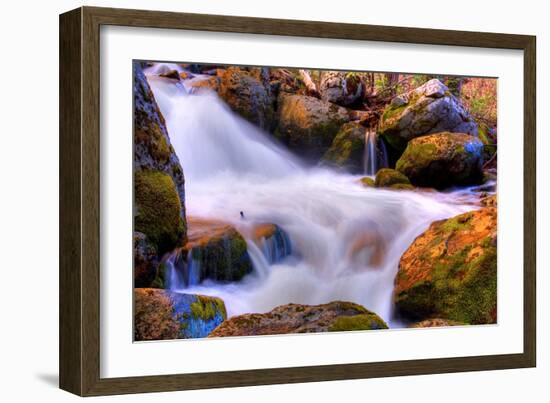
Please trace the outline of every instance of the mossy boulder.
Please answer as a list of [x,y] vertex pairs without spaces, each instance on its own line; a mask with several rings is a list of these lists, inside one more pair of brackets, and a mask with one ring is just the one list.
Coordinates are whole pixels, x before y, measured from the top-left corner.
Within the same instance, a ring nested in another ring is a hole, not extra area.
[[276,136],[299,154],[316,160],[323,156],[331,146],[342,125],[351,120],[348,110],[340,106],[310,96],[281,94],[278,101],[278,126],[276,132]]
[[407,185],[403,188],[413,188],[409,180],[405,175],[398,171],[394,169],[388,168],[381,168],[376,174],[374,183],[376,187],[393,187],[396,185]]
[[187,282],[201,282],[206,279],[223,282],[239,281],[253,270],[252,262],[248,253],[246,241],[234,226],[222,221],[204,219],[193,217],[188,217],[188,241],[184,247],[185,253],[180,253],[180,259],[176,260],[177,267],[184,272]]
[[142,70],[142,63],[134,62],[133,92],[134,100],[134,148],[133,159],[134,171],[147,170],[161,171],[171,176],[178,193],[181,205],[181,217],[185,220],[185,203],[184,174],[178,158],[172,146],[166,127],[165,121],[155,100],[154,95]]
[[336,71],[322,71],[320,77],[319,91],[323,100],[345,106],[353,104],[361,100],[365,92],[365,86],[359,75],[357,73]]
[[257,313],[235,316],[225,321],[208,336],[210,337],[286,334],[293,333],[310,333],[319,332],[388,329],[387,324],[377,315],[358,304],[342,301],[335,301],[320,305],[313,305],[289,304],[280,306],[267,313]]
[[367,187],[375,187],[375,180],[372,178],[367,176],[360,179],[359,182],[362,186]]
[[220,298],[193,294],[181,294],[159,289],[145,288],[135,288],[134,293],[134,341],[199,338],[207,337],[211,332],[227,318],[225,304]]
[[483,179],[483,145],[478,138],[467,134],[444,132],[415,138],[409,142],[404,152],[396,164],[396,170],[407,176],[412,184],[417,186],[434,187],[439,189],[455,185],[461,185],[480,184]]
[[259,74],[254,70],[249,71],[238,67],[229,67],[222,72],[219,76],[219,84],[218,93],[221,98],[225,100],[232,110],[251,122],[268,131],[272,131],[275,123],[274,99],[268,86],[264,85]]
[[133,238],[134,252],[134,287],[149,287],[154,280],[157,274],[158,260],[156,247],[151,244],[145,234],[138,232],[134,232]]
[[385,138],[388,144],[396,150],[403,151],[410,140],[427,134],[445,132],[456,132],[477,135],[478,131],[477,125],[467,110],[457,97],[453,95],[445,85],[436,79],[432,79],[416,89],[407,93],[395,97],[385,109],[379,122],[378,133]]
[[449,219],[435,222],[430,225],[429,229],[417,237],[400,259],[398,272],[395,280],[394,299],[397,314],[411,321],[419,321],[437,318],[469,324],[487,324],[496,322],[497,310],[497,208],[487,207],[479,210],[465,213]]
[[348,122],[341,126],[330,147],[323,157],[323,162],[336,167],[345,169],[352,173],[358,173],[363,172],[363,162],[365,146],[365,127],[357,122]]
[[134,172],[134,230],[146,235],[147,239],[154,247],[159,255],[173,249],[185,235],[185,224],[181,214],[181,202],[175,185],[171,176],[161,171],[147,171],[143,170]]

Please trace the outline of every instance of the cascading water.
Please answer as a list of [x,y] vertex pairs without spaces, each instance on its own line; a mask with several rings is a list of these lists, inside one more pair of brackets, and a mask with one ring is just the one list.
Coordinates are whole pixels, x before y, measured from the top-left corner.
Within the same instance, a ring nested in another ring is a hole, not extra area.
[[364,169],[365,175],[374,176],[379,169],[388,167],[388,163],[387,152],[383,141],[379,140],[375,130],[373,129],[367,129],[365,133]]
[[[277,306],[289,303],[319,304],[337,300],[354,301],[377,313],[392,326],[400,325],[392,321],[392,294],[399,258],[416,236],[428,227],[431,222],[473,209],[473,198],[461,193],[461,197],[454,197],[453,193],[426,193],[365,188],[358,184],[359,177],[319,168],[305,169],[298,159],[277,145],[270,136],[238,117],[213,93],[190,94],[180,83],[150,75],[148,79],[167,124],[168,131],[186,176],[186,206],[188,215],[220,220],[230,223],[240,230],[250,222],[275,223],[289,238],[277,240],[275,245],[257,245],[252,238],[247,238],[248,249],[255,271],[240,282],[221,284],[210,281],[189,282],[179,289],[184,292],[218,296],[225,301],[229,316],[244,313],[268,311]],[[374,135],[369,138],[373,157],[376,144]],[[242,210],[247,220],[239,217]],[[188,266],[194,265],[187,259]]]

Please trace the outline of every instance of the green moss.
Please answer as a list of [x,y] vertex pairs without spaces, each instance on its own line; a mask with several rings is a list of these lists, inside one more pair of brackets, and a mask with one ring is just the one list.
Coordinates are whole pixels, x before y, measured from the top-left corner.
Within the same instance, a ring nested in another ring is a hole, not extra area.
[[168,174],[158,171],[136,171],[134,175],[134,199],[135,203],[134,220],[134,230],[145,234],[155,247],[160,255],[174,247],[181,238],[185,232],[184,224],[181,215],[181,204],[176,187],[172,179]]
[[364,138],[365,128],[356,123],[345,123],[340,129],[334,138],[330,147],[323,157],[324,161],[339,167],[344,167],[346,166],[355,169],[362,168],[362,162],[364,151],[365,142]]
[[376,187],[391,187],[392,185],[401,184],[410,185],[410,181],[405,175],[398,171],[393,169],[387,168],[382,168],[376,173],[375,184]]
[[[168,143],[164,135],[158,135],[155,140],[150,142],[150,150],[151,154],[155,160],[163,164],[167,162],[173,152],[173,148]],[[156,124],[155,125],[158,131],[160,130]]]
[[191,316],[196,319],[200,319],[204,321],[208,321],[214,319],[218,313],[222,315],[223,319],[227,319],[227,315],[224,302],[219,298],[200,295],[197,295],[197,300],[190,305]]
[[397,183],[399,184],[394,184],[389,186],[390,189],[399,190],[414,190],[415,188],[413,185],[409,184],[401,183]]
[[[496,263],[497,255],[492,238],[488,237],[482,244],[483,251],[480,255],[468,262],[468,258],[473,246],[467,245],[442,259],[438,260],[435,264],[431,279],[421,281],[396,296],[396,303],[400,313],[411,319],[443,318],[469,324],[492,323],[496,320],[497,282]],[[467,223],[451,222],[446,230],[453,231],[463,229]]]
[[157,288],[164,289],[166,284],[165,282],[166,276],[166,264],[161,262],[158,266],[156,275],[151,285],[152,288]]
[[387,329],[388,327],[386,323],[379,317],[375,314],[370,312],[369,313],[351,316],[341,316],[337,317],[333,324],[329,327],[328,331],[351,331],[364,330]]
[[484,146],[483,152],[485,161],[491,159],[497,150],[497,146],[489,134],[489,127],[483,123],[479,123],[478,126],[478,137],[482,142]]
[[202,278],[209,278],[218,281],[240,281],[244,276],[252,271],[252,264],[248,252],[246,242],[240,233],[235,230],[230,230],[222,237],[213,239],[202,245],[194,246],[191,250],[191,255],[193,260],[200,263]]
[[451,232],[465,230],[471,227],[471,223],[470,221],[472,214],[467,213],[449,219],[444,222],[441,226],[441,230],[448,233]]
[[382,119],[380,120],[384,123],[382,124],[387,124],[389,120],[400,115],[407,108],[408,104],[405,104],[397,106],[390,104],[385,109],[382,115]]
[[422,167],[428,164],[437,154],[438,149],[436,145],[431,143],[418,143],[420,144],[409,143],[404,152],[396,164],[396,170],[404,174],[415,167],[420,166]]
[[369,177],[364,177],[360,179],[360,182],[363,186],[368,187],[374,187],[375,185],[375,180]]

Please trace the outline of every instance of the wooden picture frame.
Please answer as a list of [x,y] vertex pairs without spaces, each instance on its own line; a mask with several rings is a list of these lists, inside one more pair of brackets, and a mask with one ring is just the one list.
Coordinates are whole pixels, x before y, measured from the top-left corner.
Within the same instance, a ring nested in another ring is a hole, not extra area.
[[[535,285],[536,265],[536,138],[535,134],[536,44],[534,36],[320,22],[287,20],[87,7],[83,7],[60,15],[60,327],[60,388],[82,396],[102,395],[319,381],[532,367],[536,365],[536,289]],[[524,305],[523,354],[513,354],[301,367],[118,378],[100,378],[100,361],[99,251],[100,245],[100,158],[99,135],[100,91],[99,38],[101,25],[110,25],[309,37],[443,45],[524,50],[524,269]]]

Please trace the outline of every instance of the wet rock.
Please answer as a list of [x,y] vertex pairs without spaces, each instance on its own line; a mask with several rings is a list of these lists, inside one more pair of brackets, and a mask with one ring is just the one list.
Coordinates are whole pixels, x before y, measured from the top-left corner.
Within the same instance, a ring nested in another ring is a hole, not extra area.
[[247,243],[241,234],[230,224],[220,221],[188,217],[188,241],[184,248],[187,252],[184,256],[187,264],[191,263],[195,267],[186,269],[195,272],[199,282],[208,279],[224,282],[241,280],[245,275],[251,273],[253,268],[247,248]]
[[199,91],[204,89],[213,91],[217,92],[219,90],[220,80],[218,77],[207,77],[209,78],[193,81],[191,84],[193,91]]
[[464,133],[477,136],[478,130],[477,125],[467,110],[458,99],[450,92],[446,86],[436,79],[432,79],[415,90],[397,97],[386,107],[380,121],[378,131],[395,150],[404,150],[409,141],[417,137],[432,133],[451,132]]
[[156,276],[158,263],[157,250],[148,240],[145,234],[138,232],[134,232],[133,238],[134,248],[134,287],[150,287]]
[[178,80],[180,79],[180,73],[176,70],[170,70],[166,72],[158,75],[161,77]]
[[394,300],[397,313],[407,319],[419,321],[438,318],[469,324],[484,324],[496,322],[497,308],[497,208],[487,207],[480,210],[468,212],[446,220],[437,221],[431,224],[428,230],[417,237],[400,259],[398,273],[395,280]]
[[191,72],[183,71],[179,73],[179,77],[184,80],[190,79],[195,77]]
[[339,168],[343,168],[352,173],[358,173],[363,172],[363,164],[365,145],[365,133],[366,129],[360,124],[356,122],[351,122],[343,124],[335,137],[332,144],[323,157],[323,162]]
[[200,338],[208,336],[212,331],[226,319],[227,315],[224,302],[219,298],[200,295],[175,293],[165,290],[146,288],[135,288],[134,293],[134,340],[137,341],[192,338]]
[[413,185],[419,186],[441,188],[456,185],[478,184],[482,182],[483,176],[483,145],[478,138],[462,133],[453,133],[445,132],[419,137],[411,140],[396,165],[396,170],[407,176]]
[[439,327],[460,326],[465,325],[465,323],[444,319],[439,318],[435,318],[433,319],[429,319],[419,322],[414,323],[409,326],[411,328],[420,328],[435,327]]
[[320,100],[311,96],[282,94],[279,98],[279,121],[276,136],[294,150],[307,157],[316,159],[321,157],[331,146],[342,125],[350,120],[348,110],[332,103]]
[[267,313],[258,313],[235,316],[224,322],[211,333],[209,337],[244,336],[249,335],[266,335],[296,333],[305,333],[335,331],[364,330],[387,329],[386,323],[378,316],[360,305],[349,302],[336,301],[321,305],[309,305],[289,304],[280,306]]
[[255,124],[268,131],[272,131],[275,121],[274,100],[269,90],[253,73],[237,67],[229,67],[219,75],[220,82],[218,92],[219,96],[227,102],[231,109],[246,119]]
[[164,172],[143,170],[134,173],[134,230],[146,235],[147,239],[154,247],[159,255],[173,249],[185,235],[185,223],[182,217],[180,199],[172,177]]
[[365,87],[358,75],[354,73],[348,73],[336,71],[324,71],[321,73],[320,88],[321,98],[326,101],[345,106],[355,103],[361,100],[364,95]]
[[171,144],[164,120],[139,62],[134,62],[134,80],[133,84],[134,104],[134,171],[147,170],[161,171],[169,175],[175,184],[181,205],[181,217],[185,220],[185,205],[184,174],[178,158]]
[[481,205],[487,207],[497,207],[497,196],[495,195],[490,195],[492,196],[487,196],[481,199],[480,202]]
[[359,183],[365,187],[375,187],[375,181],[373,178],[369,177],[364,177],[359,180]]
[[[408,178],[400,172],[394,169],[386,168],[381,168],[376,174],[374,183],[376,187],[383,187],[401,189],[414,189],[410,182]],[[401,185],[403,186],[396,186]]]

